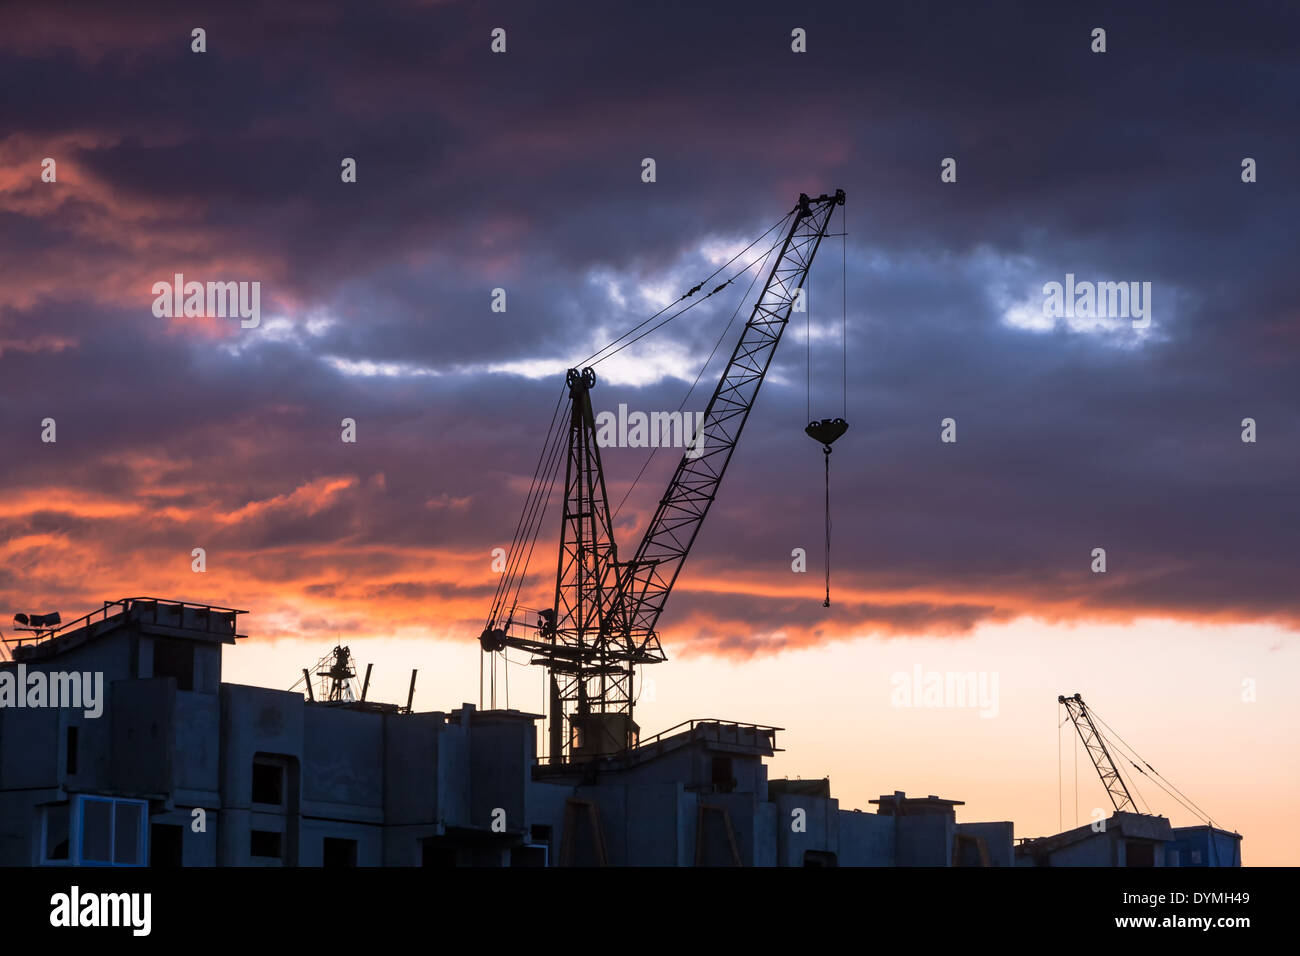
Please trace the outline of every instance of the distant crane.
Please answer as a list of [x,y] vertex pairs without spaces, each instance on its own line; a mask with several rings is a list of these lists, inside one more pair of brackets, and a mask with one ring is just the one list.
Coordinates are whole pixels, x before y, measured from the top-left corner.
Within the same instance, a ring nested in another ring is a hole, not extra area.
[[1121,812],[1127,808],[1130,812],[1137,812],[1132,796],[1111,757],[1104,740],[1095,725],[1081,696],[1077,693],[1071,697],[1058,696],[1058,702],[1064,705],[1096,769],[1116,811]]
[[[1143,758],[1107,724],[1101,716],[1086,706],[1080,694],[1070,696],[1058,696],[1058,703],[1064,705],[1087,751],[1116,811],[1141,812],[1126,782],[1112,756],[1112,749],[1122,761],[1127,761],[1138,776],[1144,777],[1185,809],[1211,828],[1219,827],[1212,818]],[[1211,842],[1211,852],[1217,856],[1218,842]],[[1149,803],[1139,790],[1137,799],[1145,804]],[[1108,738],[1097,726],[1098,721],[1107,730]],[[1136,790],[1137,776],[1129,776]]]
[[[520,527],[527,527],[546,500],[537,489],[544,462],[558,462],[561,449],[566,449],[562,526],[553,606],[539,611],[535,623],[517,619],[518,605],[509,599],[510,579],[503,579],[479,641],[488,654],[513,648],[532,653],[531,663],[545,667],[549,675],[549,750],[551,763],[588,759],[636,745],[638,729],[633,719],[635,667],[666,660],[655,626],[716,494],[818,248],[827,232],[834,208],[845,204],[844,190],[812,199],[801,193],[766,282],[706,408],[699,436],[682,458],[631,560],[619,560],[589,392],[597,381],[592,367],[569,369],[566,378],[569,406],[567,437],[556,429],[544,445]],[[703,287],[701,283],[681,297],[687,299]],[[717,293],[733,280],[728,280],[707,295]]]

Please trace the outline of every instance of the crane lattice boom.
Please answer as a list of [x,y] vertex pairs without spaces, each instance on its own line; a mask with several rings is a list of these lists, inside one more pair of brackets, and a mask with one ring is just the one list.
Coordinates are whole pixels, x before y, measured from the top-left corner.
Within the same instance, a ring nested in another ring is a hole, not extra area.
[[1059,696],[1057,701],[1064,705],[1086,749],[1117,812],[1125,811],[1138,812],[1125,783],[1117,768],[1080,695],[1076,693],[1073,697]]

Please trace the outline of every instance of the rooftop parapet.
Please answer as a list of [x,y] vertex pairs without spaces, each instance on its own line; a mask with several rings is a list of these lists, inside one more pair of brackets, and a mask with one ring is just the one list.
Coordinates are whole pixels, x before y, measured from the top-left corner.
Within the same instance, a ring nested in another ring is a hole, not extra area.
[[237,616],[247,611],[211,605],[147,597],[132,597],[103,602],[101,607],[65,624],[42,631],[34,637],[4,640],[14,661],[29,661],[51,657],[129,624],[137,625],[142,632],[231,644],[247,635],[237,633]]

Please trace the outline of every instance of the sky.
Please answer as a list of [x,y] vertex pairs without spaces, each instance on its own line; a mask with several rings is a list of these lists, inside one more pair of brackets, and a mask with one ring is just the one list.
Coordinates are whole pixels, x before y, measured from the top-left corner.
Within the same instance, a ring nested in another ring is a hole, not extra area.
[[[226,657],[226,679],[281,687],[340,640],[377,667],[376,692],[403,700],[411,667],[420,669],[416,706],[442,710],[479,697],[477,641],[497,583],[491,551],[509,544],[565,370],[701,281],[788,211],[798,194],[846,190],[848,202],[811,270],[808,317],[786,333],[713,509],[659,623],[667,660],[647,674],[638,719],[647,734],[697,716],[783,726],[774,775],[828,776],[846,807],[898,789],[967,801],[958,819],[1014,819],[1018,837],[1074,825],[1073,750],[1055,697],[1077,692],[1216,822],[1244,833],[1247,864],[1300,863],[1297,660],[1300,499],[1300,337],[1295,260],[1300,15],[1288,4],[1044,5],[686,4],[308,3],[268,6],[62,3],[0,6],[0,546],[0,603],[14,611],[60,611],[67,620],[119,596],[152,595],[244,608],[247,641]],[[597,368],[596,409],[677,409],[740,301],[741,282]],[[153,286],[180,273],[189,281],[260,282],[260,320],[155,316]],[[1150,282],[1150,322],[1043,315],[1045,283]],[[894,675],[996,674],[997,712],[897,705]],[[821,605],[822,456],[802,425],[843,413],[852,426],[833,453],[834,602]],[[634,546],[675,462],[657,455],[616,520],[624,551]],[[527,595],[540,607],[554,581],[556,516],[540,540]],[[604,452],[611,497],[620,501],[645,459],[638,448]],[[513,706],[540,707],[538,672],[512,666]],[[1079,771],[1080,823],[1105,797],[1096,778]],[[722,367],[715,356],[686,407],[700,410]],[[1197,821],[1156,791],[1151,807],[1183,825]],[[792,549],[808,551],[808,572],[791,571]]]

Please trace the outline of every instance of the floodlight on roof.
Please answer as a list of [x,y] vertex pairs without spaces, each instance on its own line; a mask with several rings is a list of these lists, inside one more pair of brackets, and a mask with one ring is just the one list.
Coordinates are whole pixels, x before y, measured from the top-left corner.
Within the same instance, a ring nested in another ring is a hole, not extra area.
[[18,613],[14,615],[14,624],[16,628],[25,630],[36,631],[49,630],[62,624],[60,612],[51,612],[46,614]]

